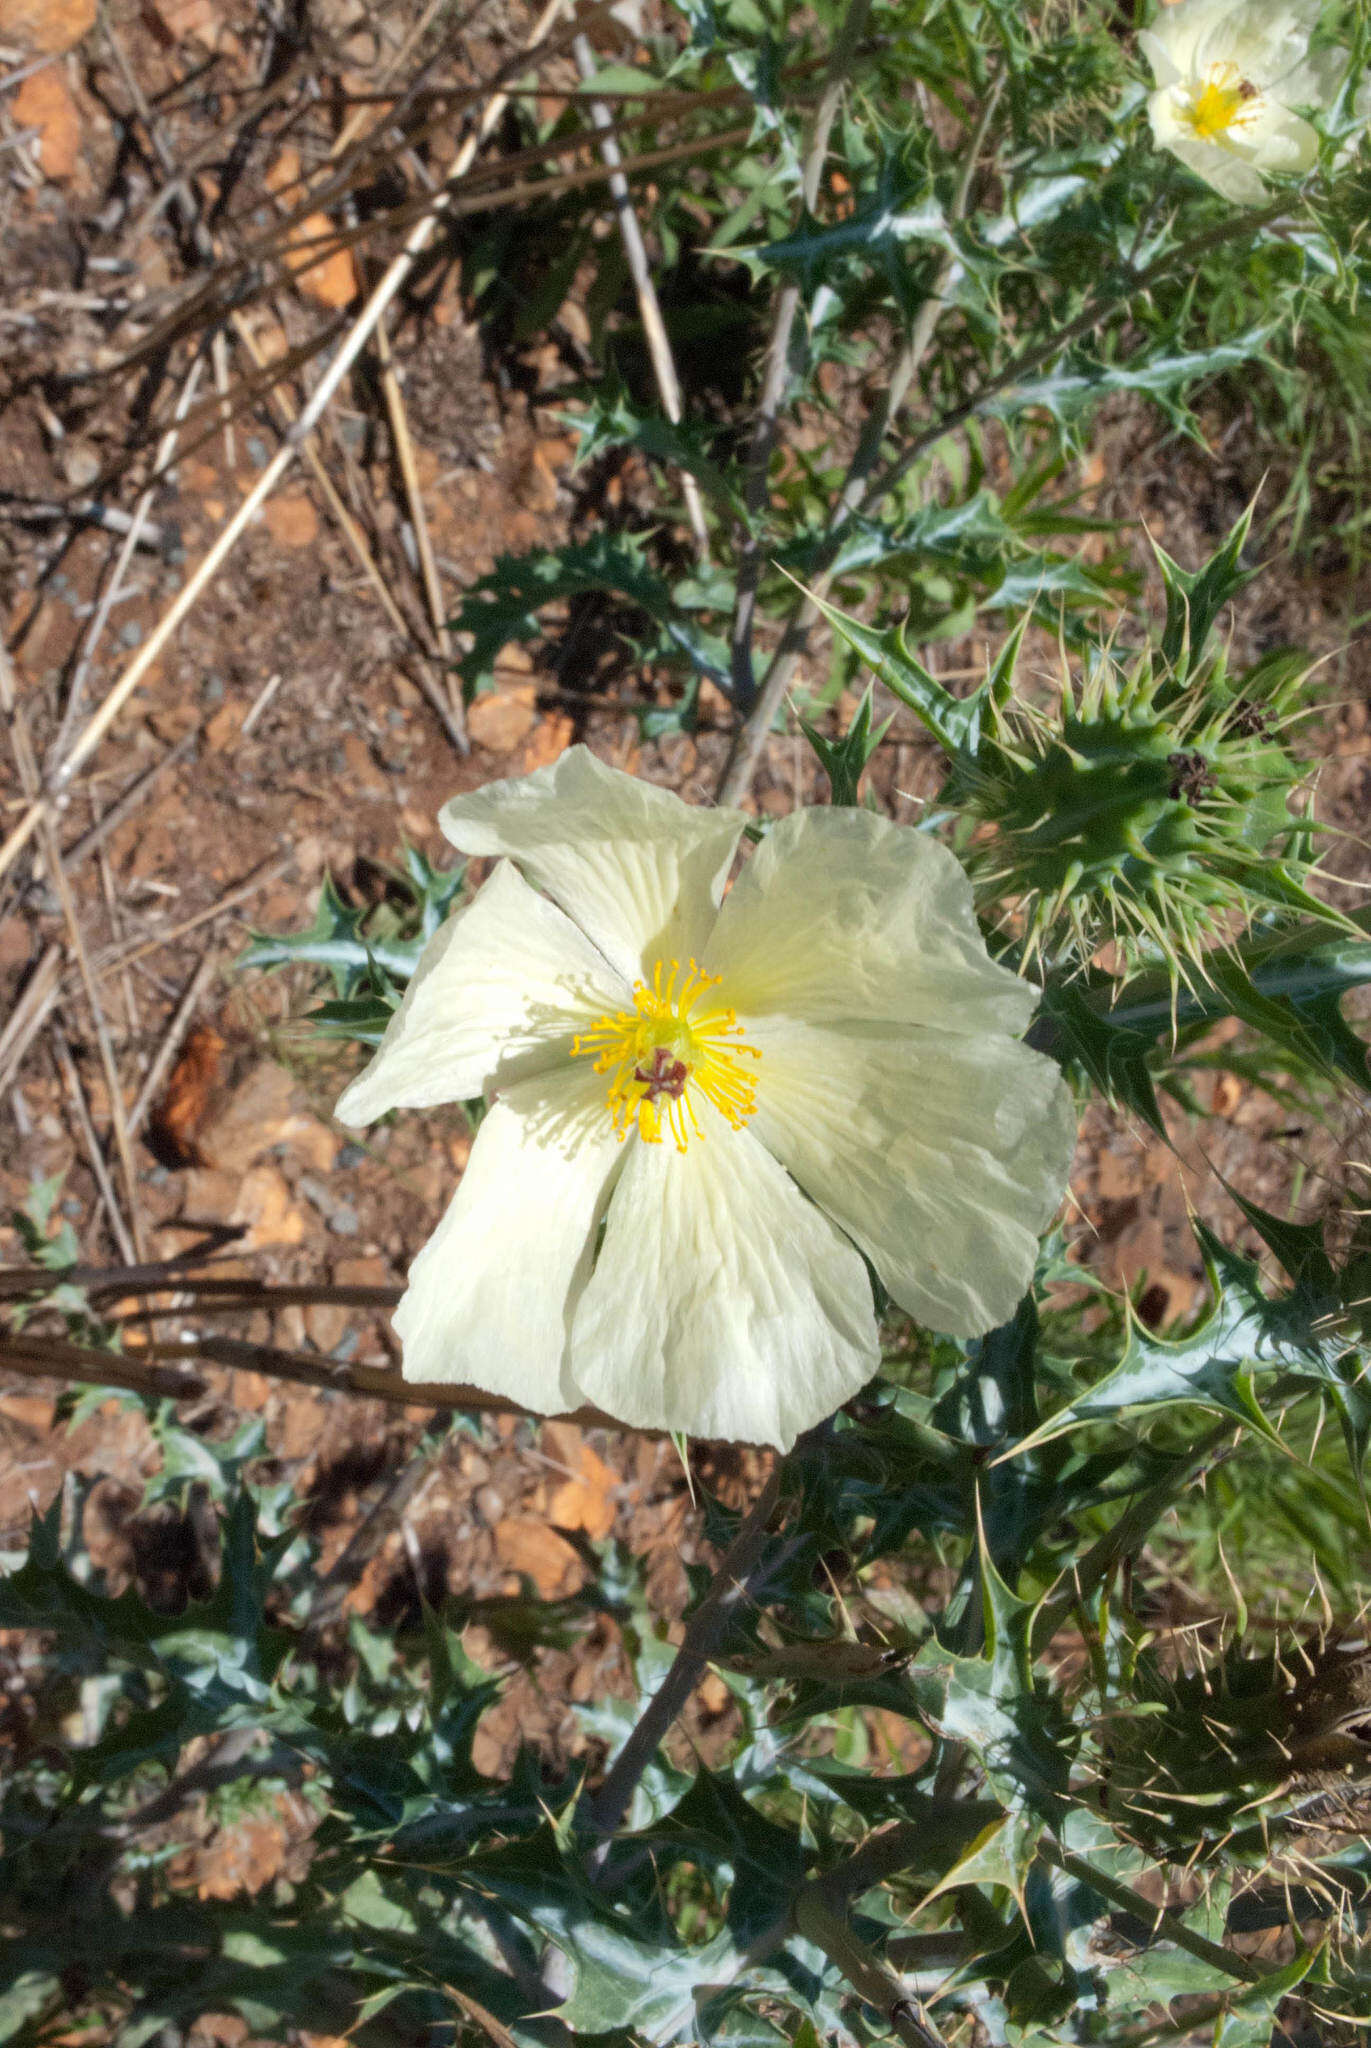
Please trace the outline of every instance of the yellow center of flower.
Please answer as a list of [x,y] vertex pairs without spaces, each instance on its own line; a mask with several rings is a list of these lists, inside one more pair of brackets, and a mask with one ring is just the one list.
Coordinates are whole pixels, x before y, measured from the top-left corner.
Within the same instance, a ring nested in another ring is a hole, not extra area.
[[1198,139],[1211,142],[1223,141],[1232,129],[1246,127],[1255,117],[1260,99],[1259,89],[1242,76],[1237,65],[1230,60],[1210,65],[1202,82],[1191,89],[1189,105],[1183,110],[1183,117]]
[[607,1105],[621,1142],[633,1126],[647,1143],[660,1143],[665,1125],[681,1153],[700,1129],[691,1098],[695,1089],[736,1129],[755,1112],[755,1081],[744,1062],[761,1057],[758,1049],[747,1044],[734,1011],[708,1000],[719,979],[703,974],[692,959],[683,975],[678,961],[657,961],[650,986],[640,982],[634,988],[634,1010],[604,1016],[572,1042],[572,1056],[593,1057],[595,1072],[607,1078]]

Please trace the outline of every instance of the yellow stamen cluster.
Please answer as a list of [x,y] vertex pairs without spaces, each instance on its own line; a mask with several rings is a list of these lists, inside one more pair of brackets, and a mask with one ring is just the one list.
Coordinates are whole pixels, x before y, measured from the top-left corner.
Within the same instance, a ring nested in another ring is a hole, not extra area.
[[1184,111],[1184,118],[1198,139],[1211,142],[1222,141],[1232,129],[1246,127],[1255,117],[1260,99],[1259,90],[1245,79],[1234,62],[1224,61],[1209,65],[1202,84],[1192,91],[1189,105]]
[[691,1135],[701,1135],[690,1093],[697,1088],[734,1129],[741,1128],[756,1109],[755,1081],[744,1066],[745,1057],[760,1058],[758,1049],[747,1044],[732,1008],[700,1006],[719,978],[703,974],[692,959],[683,976],[679,961],[657,961],[650,986],[640,982],[634,988],[634,1010],[602,1016],[590,1030],[573,1040],[572,1055],[594,1058],[594,1071],[608,1079],[607,1105],[621,1142],[633,1127],[647,1143],[660,1143],[665,1124],[680,1152],[685,1152]]

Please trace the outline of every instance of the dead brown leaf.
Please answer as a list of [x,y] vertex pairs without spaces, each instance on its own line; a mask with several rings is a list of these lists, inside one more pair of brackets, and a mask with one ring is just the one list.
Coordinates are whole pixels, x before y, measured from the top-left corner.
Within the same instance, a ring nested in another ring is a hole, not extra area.
[[200,1025],[191,1030],[151,1119],[151,1132],[160,1150],[169,1153],[182,1166],[202,1163],[197,1136],[209,1113],[212,1093],[220,1074],[226,1041],[209,1025]]
[[585,1440],[579,1428],[574,1424],[551,1422],[543,1425],[539,1442],[545,1454],[566,1468],[572,1476],[554,1489],[548,1506],[549,1518],[558,1528],[582,1530],[594,1540],[603,1540],[613,1529],[616,1511],[611,1495],[617,1482],[616,1476]]
[[524,749],[523,766],[526,773],[553,763],[570,747],[575,736],[575,725],[571,715],[561,712],[553,712],[543,716],[534,728]]
[[280,1819],[274,1816],[248,1815],[228,1829],[222,1830],[196,1857],[196,1888],[199,1899],[226,1901],[244,1894],[252,1897],[281,1872],[287,1852],[287,1833]]

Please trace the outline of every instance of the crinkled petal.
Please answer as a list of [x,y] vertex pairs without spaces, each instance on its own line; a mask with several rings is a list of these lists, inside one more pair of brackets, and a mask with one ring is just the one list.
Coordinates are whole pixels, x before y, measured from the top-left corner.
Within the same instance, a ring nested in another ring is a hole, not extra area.
[[451,841],[469,855],[507,855],[570,915],[630,984],[649,975],[657,959],[697,960],[715,917],[724,882],[746,820],[740,812],[691,808],[672,793],[608,767],[579,745],[549,767],[451,800],[440,813],[440,826]]
[[958,1032],[1022,1032],[1039,998],[1035,987],[990,961],[976,923],[970,883],[954,856],[932,838],[857,808],[806,809],[781,820],[751,857],[726,899],[702,964],[723,979],[720,995],[744,1019],[782,1011],[815,1022],[848,1016],[927,1024]]
[[1317,130],[1307,121],[1286,107],[1268,98],[1262,102],[1258,115],[1234,142],[1235,151],[1249,163],[1270,172],[1300,173],[1310,168],[1317,160],[1319,141]]
[[[1182,76],[1178,56],[1167,39],[1149,30],[1142,30],[1137,37],[1138,46],[1150,64],[1156,85],[1160,88],[1167,88],[1179,82]],[[1184,55],[1187,63],[1189,51]]]
[[483,1120],[455,1198],[414,1264],[393,1324],[403,1343],[403,1373],[409,1381],[470,1383],[544,1413],[574,1409],[584,1398],[567,1366],[569,1329],[591,1268],[598,1228],[624,1155],[605,1110],[603,1083],[581,1062],[512,1086],[502,1094]]
[[[1319,0],[1233,0],[1233,4],[1210,6],[1203,22],[1196,22],[1189,63],[1181,68],[1201,75],[1212,65],[1230,62],[1263,92],[1277,85],[1307,58],[1311,33],[1320,13]],[[1195,0],[1183,0],[1176,14],[1190,14]],[[1154,31],[1165,36],[1161,20],[1154,24]]]
[[568,918],[526,884],[512,865],[501,863],[472,901],[447,921],[432,938],[375,1055],[338,1101],[336,1113],[342,1122],[358,1127],[397,1107],[416,1108],[475,1097],[489,1086],[568,1060],[572,1035],[630,999],[626,986]]
[[860,1257],[747,1130],[732,1131],[707,1104],[700,1105],[703,1132],[683,1155],[668,1145],[633,1142],[612,1200],[596,1270],[576,1313],[571,1357],[577,1380],[593,1403],[631,1424],[683,1431],[691,1436],[773,1444],[782,1449],[857,1392],[878,1367],[879,1352],[869,1280]]
[[1064,1193],[1075,1136],[1075,1118],[1069,1093],[1053,1061],[1009,1039],[856,1025],[816,1028],[778,1017],[761,1021],[751,1033],[760,1050],[756,1115],[749,1128],[866,1254],[893,1297],[923,1325],[956,1336],[975,1336],[1006,1320],[1030,1283],[1040,1234]]

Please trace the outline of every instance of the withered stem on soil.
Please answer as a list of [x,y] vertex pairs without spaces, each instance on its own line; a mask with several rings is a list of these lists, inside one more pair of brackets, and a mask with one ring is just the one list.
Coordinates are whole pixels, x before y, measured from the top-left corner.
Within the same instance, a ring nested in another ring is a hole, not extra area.
[[229,911],[283,874],[291,864],[291,856],[286,856],[263,864],[215,903],[153,938],[115,949],[100,958],[96,972],[98,979],[164,948]]
[[138,1254],[118,1203],[94,1126],[76,1065],[64,1032],[56,1024],[51,1034],[55,1059],[85,1145],[88,1161],[116,1243],[122,1256],[131,1263],[136,1262]]
[[711,1657],[721,1644],[735,1609],[748,1596],[749,1580],[760,1559],[780,1489],[784,1461],[777,1459],[762,1491],[739,1528],[715,1572],[704,1598],[691,1616],[671,1667],[622,1747],[598,1791],[589,1802],[586,1818],[592,1831],[603,1839],[615,1834],[625,1818],[638,1783],[665,1736],[703,1676]]
[[[454,650],[447,624],[448,610],[443,593],[424,502],[413,441],[399,381],[394,368],[385,318],[376,325],[376,350],[379,381],[410,516],[422,587],[436,647],[441,658],[450,665]],[[449,695],[449,715],[460,753],[469,753],[460,689]]]
[[[596,96],[590,103],[591,120],[601,132],[600,153],[610,172],[609,189],[626,258],[636,294],[657,387],[665,413],[674,425],[684,416],[680,384],[627,178],[622,170],[623,155],[613,130],[614,120],[605,102]],[[683,497],[699,558],[708,559],[708,534],[698,480],[687,470],[679,472]],[[593,80],[598,65],[588,39],[582,32],[576,38],[572,50],[582,79]]]
[[164,753],[161,758],[135,778],[101,816],[64,851],[64,858],[69,874],[97,850],[148,794],[154,782],[169,768],[187,756],[195,743],[196,733],[187,733]]
[[59,766],[84,699],[86,681],[100,640],[147,521],[157,489],[173,459],[179,432],[192,402],[204,365],[198,355],[193,361],[176,403],[171,423],[153,458],[149,480],[135,505],[128,530],[116,555],[72,668],[58,729],[47,756],[49,775]]
[[57,1001],[61,986],[63,957],[61,946],[55,942],[48,942],[0,1034],[0,1097],[5,1094],[30,1045]]
[[17,697],[12,663],[7,648],[0,642],[0,707],[8,723],[21,786],[33,803],[33,812],[51,882],[56,891],[86,992],[109,1093],[111,1125],[128,1193],[131,1242],[135,1257],[142,1255],[138,1192],[127,1128],[121,1085],[60,845],[48,811],[41,799],[38,767],[24,707]]
[[40,831],[44,854],[59,899],[90,1012],[108,1093],[110,1124],[128,1198],[128,1218],[135,1258],[142,1256],[141,1207],[137,1173],[133,1158],[121,1081],[98,989],[56,833],[46,818]]

